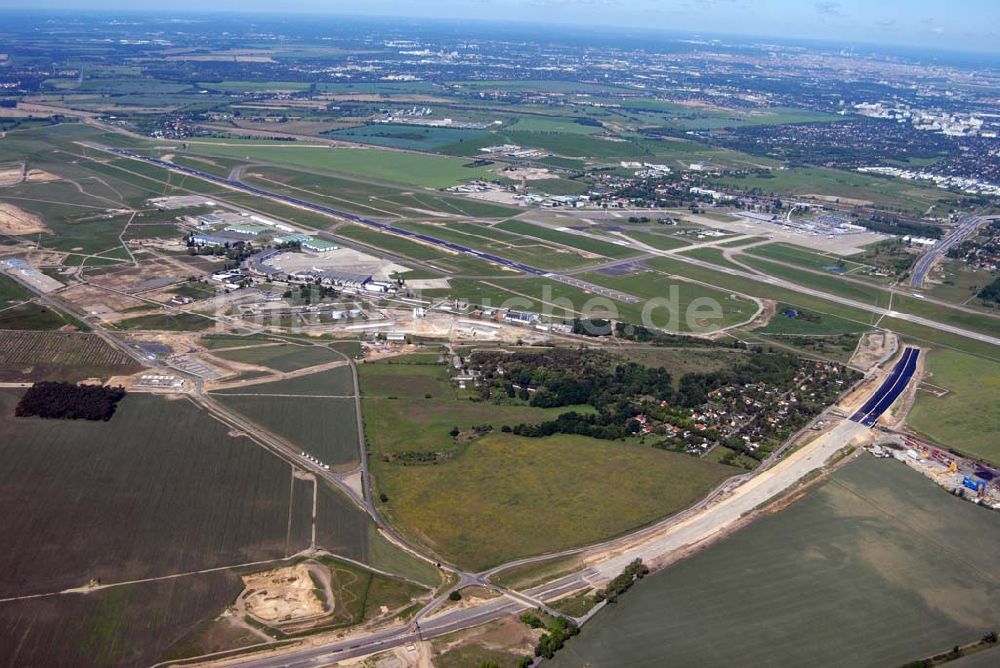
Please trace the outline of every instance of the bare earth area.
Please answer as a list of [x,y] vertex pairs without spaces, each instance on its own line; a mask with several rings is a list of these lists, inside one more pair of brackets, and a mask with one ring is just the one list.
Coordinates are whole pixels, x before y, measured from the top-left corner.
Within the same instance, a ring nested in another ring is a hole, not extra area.
[[895,353],[898,349],[898,339],[894,333],[878,331],[866,334],[861,337],[857,348],[850,361],[850,365],[861,370],[867,371],[872,367],[880,363]]
[[266,623],[277,623],[307,620],[325,615],[329,609],[314,592],[315,585],[308,564],[299,564],[294,566],[250,574],[242,577],[246,589],[242,601],[247,613]]
[[8,203],[0,203],[0,233],[16,236],[39,233],[49,233],[50,231],[39,216],[23,210],[18,207]]

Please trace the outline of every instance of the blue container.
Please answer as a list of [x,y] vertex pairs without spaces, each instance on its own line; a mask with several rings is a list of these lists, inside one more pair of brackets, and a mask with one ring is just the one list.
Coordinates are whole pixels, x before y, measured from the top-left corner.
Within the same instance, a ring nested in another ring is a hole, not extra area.
[[980,492],[985,489],[985,481],[977,480],[969,476],[964,476],[963,481],[963,485],[967,488]]

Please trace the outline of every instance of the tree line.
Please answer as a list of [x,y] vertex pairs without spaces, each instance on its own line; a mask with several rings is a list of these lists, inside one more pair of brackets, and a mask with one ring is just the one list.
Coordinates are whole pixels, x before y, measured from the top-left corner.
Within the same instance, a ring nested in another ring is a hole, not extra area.
[[118,402],[127,394],[122,386],[115,387],[94,385],[77,385],[72,383],[49,381],[43,381],[36,383],[26,391],[15,408],[15,416],[20,417],[34,416],[53,419],[82,419],[96,421],[109,421],[114,413]]

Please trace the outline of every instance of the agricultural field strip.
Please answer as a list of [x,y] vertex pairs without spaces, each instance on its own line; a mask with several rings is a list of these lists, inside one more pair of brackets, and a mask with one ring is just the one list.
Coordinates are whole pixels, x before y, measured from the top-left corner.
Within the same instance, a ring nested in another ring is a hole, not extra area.
[[93,586],[83,586],[55,591],[0,598],[0,603],[11,602],[65,595],[78,595],[83,593],[139,584],[176,579],[217,572],[239,569],[252,568],[296,560],[309,553],[308,548],[297,553],[284,557],[225,565],[203,569],[130,580],[111,582],[102,582]]
[[219,392],[220,395],[228,397],[289,397],[309,399],[309,398],[330,399],[355,399],[356,395],[305,394],[262,393],[255,393]]

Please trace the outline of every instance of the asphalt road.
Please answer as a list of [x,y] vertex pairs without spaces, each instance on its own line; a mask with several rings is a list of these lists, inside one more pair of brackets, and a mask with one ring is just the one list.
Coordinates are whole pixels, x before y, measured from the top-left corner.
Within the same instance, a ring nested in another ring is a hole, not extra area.
[[966,213],[960,217],[956,226],[950,233],[940,240],[923,255],[918,260],[914,266],[910,284],[914,288],[922,288],[927,274],[932,267],[948,250],[973,234],[989,218]]
[[870,427],[874,425],[879,418],[905,389],[915,370],[919,352],[917,348],[907,347],[900,359],[878,389],[859,410],[854,413],[850,419]]

